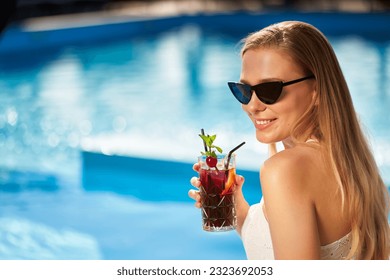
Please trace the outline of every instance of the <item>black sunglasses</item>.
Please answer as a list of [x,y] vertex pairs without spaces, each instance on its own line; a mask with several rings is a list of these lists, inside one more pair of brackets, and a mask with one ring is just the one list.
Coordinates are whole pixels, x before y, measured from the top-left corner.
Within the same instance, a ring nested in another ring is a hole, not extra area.
[[290,85],[309,79],[315,78],[314,74],[302,78],[286,82],[276,81],[262,83],[252,86],[246,84],[234,82],[228,82],[228,86],[235,97],[239,102],[243,104],[247,104],[250,102],[252,95],[253,90],[256,94],[256,95],[263,103],[268,104],[274,104],[279,98],[282,92],[283,87]]

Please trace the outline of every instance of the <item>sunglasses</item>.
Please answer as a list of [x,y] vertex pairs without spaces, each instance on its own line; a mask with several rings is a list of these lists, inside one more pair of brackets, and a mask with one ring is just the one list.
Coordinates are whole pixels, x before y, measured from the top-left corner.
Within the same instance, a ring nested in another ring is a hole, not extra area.
[[235,97],[239,102],[243,104],[247,104],[250,102],[252,95],[252,91],[254,91],[259,100],[266,104],[274,104],[279,98],[282,92],[283,87],[297,83],[309,79],[315,78],[314,74],[302,78],[286,82],[276,81],[262,83],[252,86],[246,84],[234,82],[228,82],[228,86]]

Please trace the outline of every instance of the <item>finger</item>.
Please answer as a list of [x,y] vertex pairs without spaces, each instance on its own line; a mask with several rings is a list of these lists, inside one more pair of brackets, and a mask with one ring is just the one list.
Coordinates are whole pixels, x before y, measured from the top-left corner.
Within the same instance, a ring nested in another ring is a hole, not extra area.
[[191,190],[188,191],[188,196],[193,199],[196,200],[196,199],[198,195],[196,190],[191,189]]
[[202,204],[198,201],[196,202],[194,203],[196,204],[194,204],[196,208],[201,208],[202,206]]
[[235,180],[236,190],[242,188],[243,185],[245,181],[245,178],[244,177],[240,175],[236,175],[235,178]]
[[199,188],[201,186],[201,182],[200,182],[199,178],[195,177],[192,177],[190,181],[191,185],[197,188]]
[[199,192],[195,190],[191,190],[188,192],[188,196],[194,200],[195,200],[195,206],[199,208],[201,207],[201,203],[200,200],[201,198]]
[[199,163],[195,163],[193,166],[193,170],[197,172],[199,172],[200,166],[200,164]]

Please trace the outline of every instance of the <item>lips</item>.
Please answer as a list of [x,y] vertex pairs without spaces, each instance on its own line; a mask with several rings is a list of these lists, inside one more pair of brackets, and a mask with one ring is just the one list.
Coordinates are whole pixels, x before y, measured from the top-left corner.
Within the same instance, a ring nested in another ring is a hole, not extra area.
[[262,130],[266,129],[267,128],[272,125],[275,120],[277,119],[275,118],[273,119],[256,119],[254,120],[255,126],[257,129]]

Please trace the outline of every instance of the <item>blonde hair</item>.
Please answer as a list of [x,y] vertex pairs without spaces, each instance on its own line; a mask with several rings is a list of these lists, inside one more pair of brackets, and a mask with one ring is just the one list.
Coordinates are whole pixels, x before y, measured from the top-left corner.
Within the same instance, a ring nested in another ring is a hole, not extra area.
[[336,56],[330,43],[322,33],[310,24],[294,21],[288,21],[272,25],[250,35],[243,40],[242,55],[249,49],[270,48],[276,48],[286,52],[300,65],[306,74],[314,74],[316,81],[317,99],[297,122],[291,133],[292,138],[298,141],[306,140],[311,136],[317,137],[324,149],[324,157],[330,165],[339,184],[343,203],[343,208],[351,218],[352,245],[348,258],[363,259],[389,259],[390,253],[390,230],[388,222],[389,208],[389,193],[381,177],[373,155],[362,131],[355,112],[349,90]]

